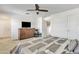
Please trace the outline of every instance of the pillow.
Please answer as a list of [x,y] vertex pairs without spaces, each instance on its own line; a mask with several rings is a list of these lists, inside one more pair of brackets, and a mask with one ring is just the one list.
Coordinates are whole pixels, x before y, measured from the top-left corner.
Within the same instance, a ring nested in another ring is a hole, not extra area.
[[78,44],[74,51],[75,54],[79,54],[79,41]]
[[75,40],[71,40],[68,46],[68,50],[71,52],[73,52],[74,48],[75,49],[77,45],[78,44],[76,38]]

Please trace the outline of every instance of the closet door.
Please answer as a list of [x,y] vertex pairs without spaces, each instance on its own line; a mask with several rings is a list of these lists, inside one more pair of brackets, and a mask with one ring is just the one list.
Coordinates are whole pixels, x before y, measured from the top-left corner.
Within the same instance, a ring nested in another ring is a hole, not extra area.
[[11,35],[11,29],[10,24],[11,26],[10,21],[11,20],[4,19],[0,19],[0,35],[1,39],[2,37],[6,38],[4,37],[10,37]]
[[67,29],[68,34],[68,38],[71,39],[78,39],[79,36],[78,32],[79,34],[79,15],[69,15],[68,18],[68,31]]
[[55,15],[52,21],[52,27],[51,31],[53,36],[64,38],[67,38],[67,16],[59,14],[57,15]]

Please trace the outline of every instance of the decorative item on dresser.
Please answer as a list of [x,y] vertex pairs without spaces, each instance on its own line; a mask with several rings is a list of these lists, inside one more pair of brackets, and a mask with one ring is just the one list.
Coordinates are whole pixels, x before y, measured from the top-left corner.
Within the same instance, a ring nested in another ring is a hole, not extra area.
[[41,37],[42,35],[39,31],[39,29],[35,29],[35,32],[34,37]]
[[19,38],[20,40],[29,38],[34,37],[35,29],[36,28],[20,28],[19,31]]

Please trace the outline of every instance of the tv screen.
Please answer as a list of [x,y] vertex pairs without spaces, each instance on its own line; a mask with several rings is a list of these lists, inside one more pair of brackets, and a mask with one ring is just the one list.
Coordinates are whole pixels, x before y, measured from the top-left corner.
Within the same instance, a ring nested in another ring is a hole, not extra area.
[[22,22],[22,27],[31,27],[31,22]]

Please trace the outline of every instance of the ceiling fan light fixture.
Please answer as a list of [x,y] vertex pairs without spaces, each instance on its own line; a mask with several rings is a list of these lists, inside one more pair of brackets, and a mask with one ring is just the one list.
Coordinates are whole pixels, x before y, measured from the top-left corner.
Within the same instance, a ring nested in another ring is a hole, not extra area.
[[37,16],[39,13],[40,12],[36,12]]

